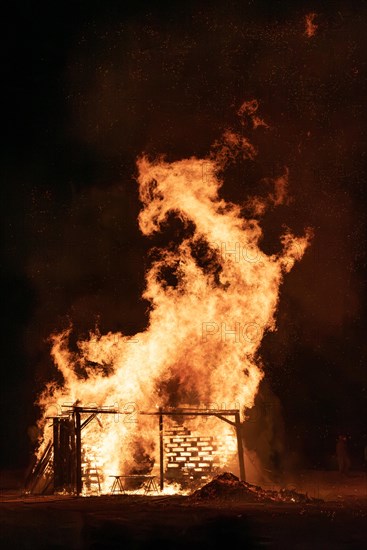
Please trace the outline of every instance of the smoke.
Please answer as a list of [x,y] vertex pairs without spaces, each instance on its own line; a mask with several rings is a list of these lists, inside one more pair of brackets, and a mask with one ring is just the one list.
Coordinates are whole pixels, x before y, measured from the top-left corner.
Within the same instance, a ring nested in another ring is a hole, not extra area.
[[287,475],[296,470],[302,465],[302,455],[297,453],[294,449],[290,449],[285,420],[283,407],[278,396],[274,392],[265,377],[260,384],[255,400],[254,406],[249,412],[247,420],[243,426],[243,433],[246,444],[246,448],[248,467],[248,480],[257,484],[272,483],[282,483]]

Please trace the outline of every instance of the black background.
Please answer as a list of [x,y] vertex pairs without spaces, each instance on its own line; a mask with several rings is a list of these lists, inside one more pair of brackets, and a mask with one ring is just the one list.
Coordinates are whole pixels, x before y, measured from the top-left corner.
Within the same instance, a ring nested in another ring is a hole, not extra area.
[[[260,114],[271,128],[243,129],[260,151],[257,159],[229,171],[221,195],[240,204],[258,192],[261,177],[281,174],[284,166],[289,166],[291,203],[268,211],[262,222],[265,236],[262,247],[268,252],[278,250],[283,223],[301,235],[307,225],[313,227],[315,235],[311,248],[283,282],[277,316],[278,330],[266,336],[260,351],[267,379],[258,396],[265,402],[274,402],[281,417],[287,452],[298,454],[309,467],[329,466],[337,432],[344,431],[350,436],[356,466],[360,464],[365,435],[366,361],[365,239],[366,219],[363,203],[366,194],[365,171],[366,134],[365,99],[366,4],[362,2],[187,2],[166,4],[122,2],[39,2],[13,1],[3,19],[2,109],[3,143],[1,148],[3,341],[1,375],[1,466],[7,468],[27,466],[32,448],[28,429],[37,419],[38,411],[33,402],[45,383],[56,376],[50,357],[48,335],[73,323],[75,340],[97,325],[102,332],[120,330],[128,334],[145,329],[149,306],[141,298],[151,244],[165,244],[167,237],[142,238],[137,227],[138,201],[135,160],[144,151],[152,155],[165,153],[168,160],[207,155],[212,144],[228,126],[242,131],[236,112],[244,100],[257,98]],[[305,14],[316,11],[317,33],[309,39],[305,35]]]

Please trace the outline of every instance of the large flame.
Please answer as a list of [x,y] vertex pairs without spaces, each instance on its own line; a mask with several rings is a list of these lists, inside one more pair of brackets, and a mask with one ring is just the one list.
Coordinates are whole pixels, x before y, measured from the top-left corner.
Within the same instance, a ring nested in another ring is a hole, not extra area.
[[[108,476],[117,472],[127,472],[157,465],[158,452],[156,417],[140,415],[140,411],[152,411],[159,407],[208,407],[231,408],[239,406],[245,421],[247,409],[252,407],[263,372],[257,354],[264,332],[275,329],[275,314],[283,276],[302,255],[309,241],[309,234],[296,238],[289,231],[281,237],[282,253],[267,256],[258,246],[263,233],[257,219],[244,219],[240,207],[219,198],[224,164],[239,154],[251,159],[257,154],[249,140],[228,129],[205,159],[194,157],[170,163],[163,158],[151,160],[143,154],[137,161],[139,191],[142,208],[138,219],[141,232],[147,236],[166,229],[168,216],[175,215],[188,228],[183,240],[155,253],[154,261],[146,274],[146,286],[143,297],[152,304],[147,329],[129,338],[122,334],[91,332],[89,339],[79,342],[79,354],[72,353],[68,346],[69,329],[53,337],[52,356],[63,378],[63,385],[49,384],[38,400],[45,417],[61,412],[66,404],[80,403],[85,406],[114,407],[120,414],[100,416],[100,423],[92,421],[83,433],[83,446],[86,454],[96,462],[103,473],[103,488],[108,488]],[[254,200],[254,213],[261,214],[270,203],[273,207],[284,200],[288,171],[275,181],[275,192],[267,200]],[[205,429],[225,434],[226,426],[216,418],[207,421]],[[241,112],[253,117],[253,127],[257,127],[259,119],[255,116],[257,103],[244,104]],[[43,440],[39,453],[52,435],[47,423],[42,420]],[[221,455],[223,466],[236,449],[228,445],[228,454]]]

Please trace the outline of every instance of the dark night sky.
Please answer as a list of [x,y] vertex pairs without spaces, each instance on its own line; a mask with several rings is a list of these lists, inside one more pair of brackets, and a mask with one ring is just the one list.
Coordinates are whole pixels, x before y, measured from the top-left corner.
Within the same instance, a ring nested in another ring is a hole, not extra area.
[[[259,191],[259,180],[266,175],[279,175],[285,165],[289,167],[291,204],[268,212],[263,220],[265,252],[276,250],[283,223],[301,235],[305,226],[313,226],[315,235],[311,248],[287,277],[281,291],[277,332],[266,336],[261,351],[268,387],[261,390],[281,402],[288,448],[303,455],[308,465],[326,464],[337,432],[343,430],[350,434],[357,453],[365,432],[366,394],[366,325],[365,178],[366,131],[365,100],[366,2],[302,2],[298,1],[188,2],[159,5],[152,3],[87,1],[52,3],[13,1],[4,17],[2,82],[4,143],[1,148],[3,334],[1,380],[2,467],[27,466],[31,446],[26,429],[38,418],[33,402],[46,381],[55,376],[47,341],[50,332],[66,327],[72,318],[75,338],[84,335],[97,324],[102,332],[121,330],[129,334],[146,327],[148,306],[141,298],[150,246],[165,243],[164,235],[148,241],[140,235],[136,219],[140,207],[137,194],[135,159],[143,150],[152,155],[166,152],[168,161],[206,153],[226,127],[239,125],[236,112],[245,99],[257,98],[261,114],[272,128],[248,133],[260,152],[255,162],[229,171],[221,195],[240,204]],[[304,16],[315,10],[318,32],[310,39],[304,37]]]

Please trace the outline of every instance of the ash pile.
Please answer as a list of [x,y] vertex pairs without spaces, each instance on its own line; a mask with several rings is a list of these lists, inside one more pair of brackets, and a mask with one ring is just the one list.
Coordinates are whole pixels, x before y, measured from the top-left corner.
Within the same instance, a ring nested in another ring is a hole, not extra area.
[[209,501],[230,501],[254,503],[297,503],[301,504],[312,503],[320,503],[324,500],[310,497],[306,494],[299,493],[293,490],[283,489],[278,491],[274,490],[265,490],[258,486],[242,481],[232,473],[225,472],[212,479],[211,481],[192,493],[189,498],[194,502]]

